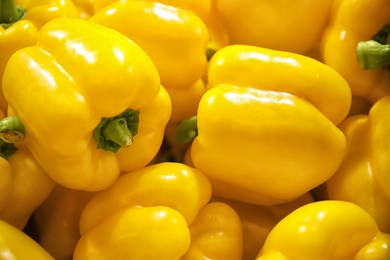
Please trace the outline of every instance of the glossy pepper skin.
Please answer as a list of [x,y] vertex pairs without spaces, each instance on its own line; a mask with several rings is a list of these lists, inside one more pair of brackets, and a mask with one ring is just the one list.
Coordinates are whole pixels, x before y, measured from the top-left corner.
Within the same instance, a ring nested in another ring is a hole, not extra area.
[[47,252],[35,241],[21,230],[6,222],[0,219],[0,255],[1,259],[8,260],[18,259],[19,260],[29,260],[33,259],[50,260],[54,260],[54,258]]
[[122,174],[113,185],[107,189],[96,194],[86,206],[82,213],[80,221],[80,232],[81,236],[74,253],[74,260],[103,259],[179,259],[188,249],[190,245],[190,234],[189,225],[193,224],[200,209],[208,203],[211,195],[211,186],[206,177],[199,171],[184,164],[167,162],[150,165],[136,171]]
[[390,234],[390,195],[389,188],[390,182],[389,173],[389,164],[386,159],[389,152],[387,137],[390,127],[390,118],[388,114],[390,110],[390,96],[378,100],[372,107],[368,115],[357,115],[347,118],[344,122],[340,124],[340,129],[345,133],[348,143],[348,148],[346,156],[338,171],[326,183],[327,192],[330,199],[345,200],[357,204],[368,212],[375,220],[380,230]]
[[[14,52],[25,47],[35,45],[37,38],[37,33],[44,24],[53,19],[61,17],[77,17],[77,11],[72,1],[68,0],[42,0],[38,1],[34,0],[15,0],[14,3],[23,12],[18,14],[13,23],[5,23],[2,18],[7,19],[0,14],[0,89],[1,90],[3,73],[8,60]],[[0,109],[7,111],[7,102],[4,97],[3,92],[0,90]],[[3,3],[4,5],[0,9],[6,9],[5,5],[10,5],[10,3]]]
[[[26,147],[22,145],[15,146],[15,145],[5,143],[0,139],[0,173],[1,177],[0,190],[0,219],[9,223],[22,230],[25,226],[28,220],[36,209],[48,196],[54,187],[55,183],[46,173],[41,167]],[[0,118],[4,118],[4,113],[0,110]]]
[[389,259],[390,255],[389,245],[390,241],[390,235],[379,230],[375,222],[370,215],[356,204],[344,201],[330,200],[308,203],[294,211],[279,222],[272,230],[268,236],[263,247],[255,260],[286,260],[299,259],[306,260],[313,259],[324,260],[353,259],[357,260],[370,259]]
[[348,115],[351,97],[349,86],[342,77],[329,67],[316,60],[300,55],[253,46],[231,45],[221,49],[215,54],[210,62],[208,73],[208,89],[198,105],[197,120],[198,133],[192,144],[191,156],[194,166],[210,178],[214,182],[213,191],[215,195],[257,204],[273,204],[293,200],[329,179],[336,171],[343,159],[346,148],[346,137],[336,126]]
[[[202,20],[193,12],[189,10],[159,3],[152,1],[130,1],[117,1],[104,7],[93,15],[89,20],[116,30],[126,36],[137,44],[148,54],[158,70],[161,80],[162,85],[166,88],[184,88],[189,86],[201,78],[206,68],[207,63],[206,54],[206,50],[208,39],[208,33],[207,28]],[[148,24],[147,30],[139,24]]]
[[[5,70],[3,81],[4,94],[9,104],[10,114],[18,117],[25,126],[26,136],[23,141],[46,172],[58,183],[68,188],[90,191],[102,190],[112,184],[122,171],[142,168],[152,160],[160,147],[165,127],[171,112],[171,104],[168,94],[160,84],[158,72],[150,59],[142,49],[120,33],[100,25],[77,18],[59,18],[48,23],[41,29],[37,45],[19,50],[10,59]],[[34,106],[31,106],[30,99],[34,97]]]
[[211,15],[215,15],[221,26],[220,30],[224,30],[228,39],[228,44],[244,44],[257,46],[302,54],[306,54],[314,48],[316,43],[320,38],[328,20],[333,0],[314,1],[308,0],[289,1],[281,0],[245,0],[241,1],[221,0],[212,0],[212,4]]
[[390,3],[386,0],[379,0],[375,1],[365,0],[339,0],[334,3],[329,25],[326,29],[321,44],[321,50],[324,62],[331,67],[340,73],[348,82],[354,95],[366,98],[372,103],[374,103],[381,98],[390,94],[388,83],[390,80],[390,71],[386,68],[380,68],[372,70],[363,70],[358,63],[356,52],[356,47],[360,41],[364,41],[369,40],[381,30],[383,26],[389,22],[390,18]]

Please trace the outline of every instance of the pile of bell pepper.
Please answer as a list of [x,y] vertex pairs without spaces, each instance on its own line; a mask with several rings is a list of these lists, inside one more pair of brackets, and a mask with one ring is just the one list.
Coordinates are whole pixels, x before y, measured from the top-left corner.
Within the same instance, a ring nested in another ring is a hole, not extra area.
[[299,0],[295,1],[265,0],[0,0],[0,259],[75,260],[180,260],[381,260],[390,259],[390,63],[390,2],[386,0]]

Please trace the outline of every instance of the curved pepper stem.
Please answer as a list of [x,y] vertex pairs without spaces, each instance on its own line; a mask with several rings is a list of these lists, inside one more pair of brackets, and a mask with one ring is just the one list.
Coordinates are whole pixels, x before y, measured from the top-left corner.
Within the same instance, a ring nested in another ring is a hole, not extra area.
[[0,0],[0,25],[5,29],[9,27],[14,23],[24,18],[26,11],[22,8],[19,6],[15,4],[13,0]]
[[103,118],[100,123],[95,129],[93,135],[99,145],[96,147],[112,152],[116,152],[122,147],[126,147],[130,146],[133,142],[134,137],[138,132],[139,116],[139,112],[131,109],[127,109],[126,111],[115,117],[111,118]]
[[0,120],[0,139],[8,143],[11,143],[18,142],[23,140],[25,136],[25,128],[23,124],[19,118],[14,116],[9,116]]
[[206,48],[206,53],[207,61],[210,61],[213,56],[217,51],[217,50],[210,48]]
[[193,116],[180,122],[177,129],[175,133],[175,139],[179,142],[184,144],[192,142],[194,139],[198,134],[197,120],[197,116]]
[[386,66],[390,64],[390,44],[382,44],[373,40],[359,42],[357,46],[357,56],[359,64],[362,69],[374,69],[380,67]]

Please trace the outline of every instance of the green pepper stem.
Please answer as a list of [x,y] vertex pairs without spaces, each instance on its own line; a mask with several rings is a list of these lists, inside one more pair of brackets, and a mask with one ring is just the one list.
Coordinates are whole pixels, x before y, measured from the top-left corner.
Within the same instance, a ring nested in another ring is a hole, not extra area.
[[210,61],[213,56],[217,51],[217,50],[209,48],[206,48],[206,53],[207,61]]
[[15,144],[5,142],[4,140],[0,139],[0,157],[7,159],[14,154],[14,152],[18,149],[13,145]]
[[93,134],[96,141],[98,145],[97,147],[111,152],[116,152],[122,147],[128,147],[133,143],[134,137],[138,132],[139,112],[131,109],[127,109],[126,111],[115,117],[111,118],[103,118],[100,123],[95,129]]
[[184,144],[192,142],[194,138],[198,135],[197,118],[197,116],[193,116],[180,122],[177,129],[175,133],[175,138],[179,143],[183,143]]
[[357,56],[359,64],[362,69],[373,69],[385,66],[390,64],[390,44],[381,44],[373,40],[363,41],[358,43],[357,48]]
[[14,23],[24,18],[26,11],[22,8],[19,6],[15,4],[13,0],[0,0],[0,25],[5,28],[5,29],[9,27]]
[[14,116],[9,116],[0,120],[0,138],[6,142],[8,143],[12,143],[16,142],[21,141],[24,139],[25,135],[25,128],[23,124],[19,118]]

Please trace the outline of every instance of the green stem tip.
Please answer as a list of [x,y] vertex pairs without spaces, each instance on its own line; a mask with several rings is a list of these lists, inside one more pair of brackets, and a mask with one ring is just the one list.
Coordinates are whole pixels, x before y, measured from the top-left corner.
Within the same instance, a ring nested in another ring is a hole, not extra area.
[[26,13],[24,9],[19,6],[15,4],[13,0],[0,0],[0,25],[5,29],[9,27],[16,22],[23,19]]
[[0,120],[0,138],[4,141],[8,143],[11,143],[18,142],[23,140],[25,136],[25,128],[23,124],[19,118],[14,116],[9,116]]
[[175,133],[175,139],[179,142],[184,144],[192,142],[194,138],[198,135],[197,118],[197,116],[193,116],[180,122],[177,129]]
[[111,152],[116,152],[122,147],[126,147],[130,146],[133,142],[134,137],[138,132],[139,116],[139,112],[131,109],[127,109],[126,111],[115,117],[111,118],[103,118],[100,123],[95,129],[93,134],[96,141],[98,145],[97,147]]
[[382,44],[373,40],[368,41],[363,41],[358,43],[356,51],[357,53],[357,57],[359,64],[362,69],[373,69],[389,65],[390,63],[390,44]]
[[1,139],[0,140],[0,157],[7,159],[14,154],[17,150],[17,149],[13,143],[8,143]]

